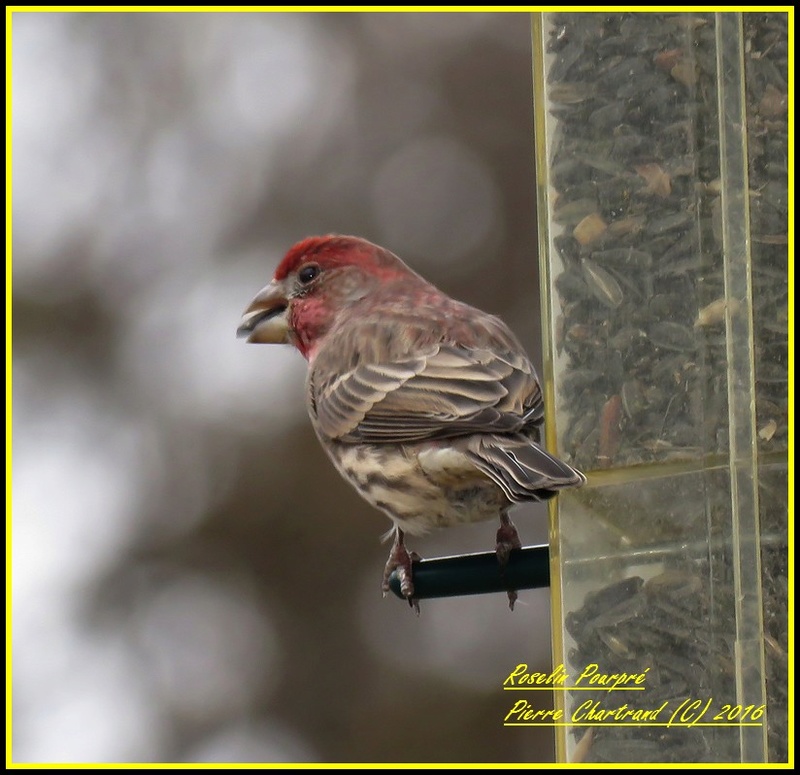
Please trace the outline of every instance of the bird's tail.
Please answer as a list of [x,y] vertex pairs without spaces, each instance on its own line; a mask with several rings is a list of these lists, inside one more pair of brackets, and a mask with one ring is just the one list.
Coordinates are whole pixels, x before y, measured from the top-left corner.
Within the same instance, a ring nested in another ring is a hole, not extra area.
[[512,502],[550,499],[562,489],[580,486],[586,482],[586,477],[580,472],[549,454],[538,444],[521,433],[511,436],[479,436],[470,445],[466,453],[475,466],[498,484]]

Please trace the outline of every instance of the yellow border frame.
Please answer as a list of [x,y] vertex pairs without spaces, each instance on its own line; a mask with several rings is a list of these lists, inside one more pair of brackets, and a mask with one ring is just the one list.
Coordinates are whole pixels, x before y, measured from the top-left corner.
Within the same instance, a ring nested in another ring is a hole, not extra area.
[[[654,6],[610,6],[598,11],[597,6],[302,6],[196,6],[189,8],[178,6],[6,6],[6,292],[6,541],[6,666],[7,676],[6,699],[6,768],[11,769],[170,769],[431,769],[536,769],[545,768],[600,769],[685,768],[686,764],[666,765],[617,764],[599,765],[536,763],[499,764],[379,763],[345,764],[169,763],[13,763],[12,758],[12,628],[11,605],[12,567],[11,545],[12,539],[12,290],[12,64],[13,14],[18,13],[68,13],[81,12],[104,13],[241,13],[268,12],[272,13],[433,12],[455,13],[476,12],[513,12],[584,11],[688,12],[693,11],[780,12],[788,14],[789,62],[788,118],[789,132],[788,186],[789,190],[788,253],[793,256],[794,238],[794,69],[794,6]],[[794,411],[794,267],[789,262],[789,428],[793,429]],[[794,765],[793,698],[794,676],[793,662],[790,658],[787,677],[790,693],[788,728],[789,764],[759,764],[760,769],[789,769]],[[794,528],[789,519],[789,654],[794,655],[793,583],[794,579]],[[794,514],[794,448],[792,435],[789,446],[789,513]],[[704,764],[691,766],[700,769],[753,769],[752,764]]]

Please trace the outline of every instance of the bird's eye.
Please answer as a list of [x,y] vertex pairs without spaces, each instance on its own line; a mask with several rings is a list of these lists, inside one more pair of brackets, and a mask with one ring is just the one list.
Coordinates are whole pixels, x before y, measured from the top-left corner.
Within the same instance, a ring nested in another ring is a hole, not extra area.
[[310,264],[301,268],[298,273],[298,279],[302,284],[306,285],[312,282],[320,273],[320,267],[315,264]]

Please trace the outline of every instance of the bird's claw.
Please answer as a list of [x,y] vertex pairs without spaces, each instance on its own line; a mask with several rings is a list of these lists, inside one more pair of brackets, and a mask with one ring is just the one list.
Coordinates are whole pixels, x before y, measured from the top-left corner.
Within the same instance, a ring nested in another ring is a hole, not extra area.
[[506,521],[502,523],[497,532],[496,541],[496,552],[499,563],[503,569],[508,563],[509,557],[512,550],[521,548],[522,544],[516,528],[510,520],[506,517]]
[[384,596],[390,589],[390,580],[392,573],[396,571],[400,584],[400,592],[419,616],[419,602],[414,598],[414,591],[412,567],[412,563],[422,558],[415,552],[409,553],[404,546],[403,533],[398,529],[395,535],[395,540],[391,548],[384,571],[382,583],[382,589]]
[[[508,563],[511,551],[522,547],[521,539],[516,528],[506,514],[501,515],[501,524],[496,536],[496,553],[501,570],[503,574]],[[514,611],[514,606],[518,596],[516,590],[507,590],[510,610]]]

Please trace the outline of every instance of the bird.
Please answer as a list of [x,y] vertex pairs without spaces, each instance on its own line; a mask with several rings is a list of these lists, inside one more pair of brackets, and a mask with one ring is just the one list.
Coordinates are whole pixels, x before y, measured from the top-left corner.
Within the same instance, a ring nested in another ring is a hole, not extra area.
[[[414,593],[412,564],[420,556],[406,548],[406,535],[421,536],[433,529],[499,518],[495,549],[501,568],[506,566],[511,552],[523,545],[508,512],[515,503],[548,500],[564,489],[584,485],[586,477],[542,447],[543,397],[536,371],[515,335],[501,319],[450,297],[419,275],[387,249],[360,237],[332,234],[305,238],[289,249],[266,286],[258,292],[244,311],[236,334],[250,343],[291,344],[307,359],[306,404],[313,429],[334,466],[364,499],[391,518],[393,541],[381,584],[385,596],[392,573],[397,572],[403,597],[419,612]],[[509,590],[509,606],[513,610],[517,594]]]

